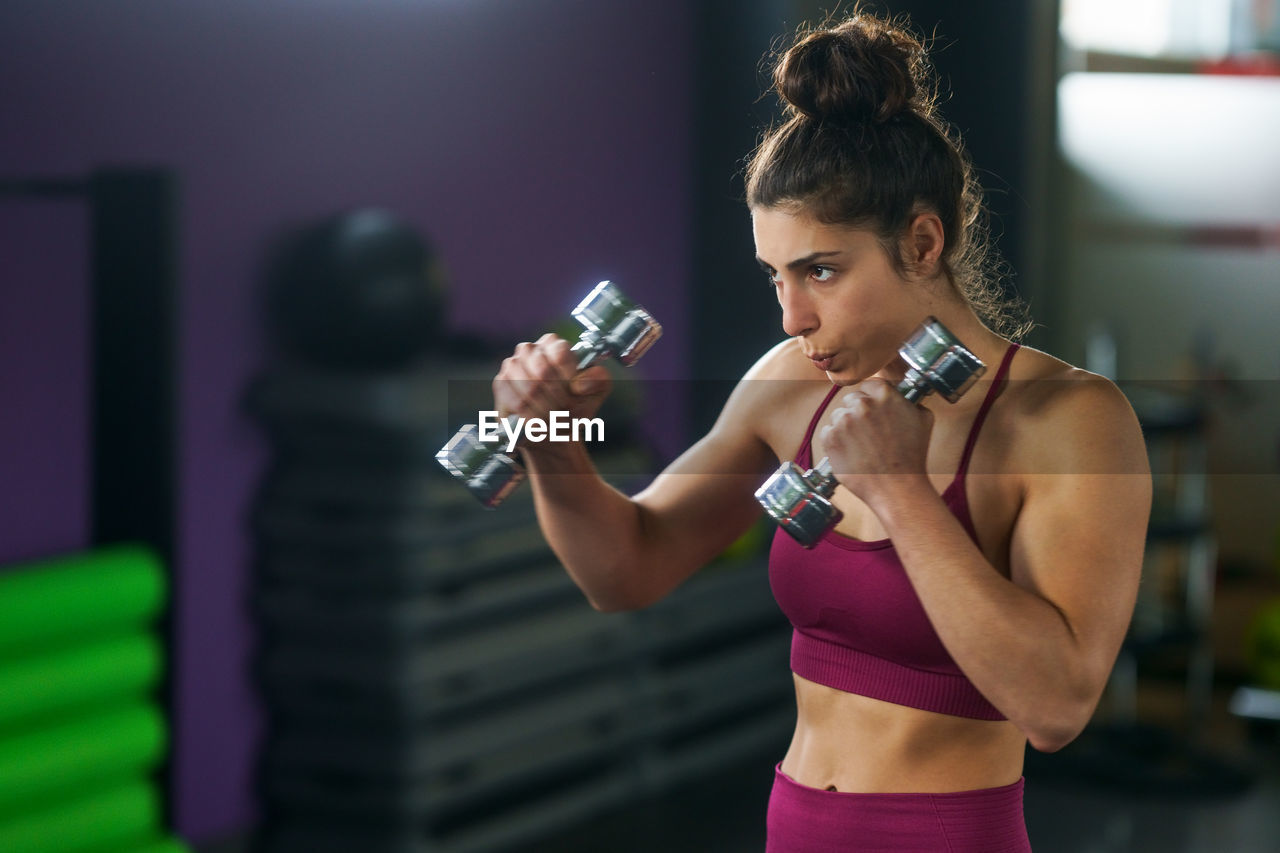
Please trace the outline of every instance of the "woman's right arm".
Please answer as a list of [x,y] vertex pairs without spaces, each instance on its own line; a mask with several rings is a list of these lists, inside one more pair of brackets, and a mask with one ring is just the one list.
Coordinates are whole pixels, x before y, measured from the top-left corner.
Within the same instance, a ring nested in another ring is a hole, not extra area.
[[[759,428],[770,383],[750,382],[752,372],[734,391],[710,432],[669,466],[645,490],[630,498],[606,483],[597,472],[585,447],[579,442],[523,444],[522,451],[540,524],[547,541],[594,608],[606,611],[641,608],[658,601],[743,534],[761,515],[753,493],[776,464],[775,455],[761,438]],[[572,417],[590,417],[608,392],[607,371],[593,367],[575,378],[576,364],[565,341],[546,335],[535,344],[522,344],[505,363],[493,385],[499,412],[545,418],[551,410],[569,411]],[[599,383],[577,394],[571,384]]]

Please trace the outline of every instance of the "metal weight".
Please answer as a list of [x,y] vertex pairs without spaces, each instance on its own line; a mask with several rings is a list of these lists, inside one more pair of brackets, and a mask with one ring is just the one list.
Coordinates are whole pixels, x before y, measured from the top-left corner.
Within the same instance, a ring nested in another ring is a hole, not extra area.
[[500,450],[486,445],[480,439],[478,426],[474,424],[465,424],[436,455],[437,461],[451,474],[463,482],[476,498],[487,508],[496,508],[526,477],[525,469],[515,458]]
[[600,361],[613,357],[625,366],[633,366],[661,335],[661,326],[642,308],[630,300],[611,281],[601,281],[573,310],[572,317],[585,327],[577,343],[571,348],[571,352],[582,353],[577,367],[580,371]]
[[[804,471],[792,461],[784,462],[755,493],[756,499],[775,522],[805,548],[811,548],[844,516],[829,500],[837,485],[828,459],[824,457],[810,471]],[[906,377],[895,387],[908,401],[916,403],[934,391],[953,404],[986,372],[986,365],[953,336],[940,321],[930,316],[897,351],[907,366]]]
[[899,349],[899,355],[908,366],[905,377],[896,388],[909,401],[915,403],[934,390],[950,403],[955,403],[985,372],[986,366],[971,352],[937,319],[930,316]]
[[[626,297],[616,285],[609,281],[602,281],[573,309],[572,316],[585,328],[570,351],[578,356],[577,370],[581,371],[603,360],[614,358],[625,366],[633,366],[662,334],[661,325],[644,309]],[[481,441],[477,424],[465,424],[436,455],[436,459],[448,472],[461,481],[486,508],[496,508],[527,476],[517,454],[508,454]]]
[[843,515],[829,500],[835,489],[837,482],[832,473],[828,459],[824,457],[812,470],[804,471],[793,461],[784,462],[755,493],[756,499],[779,526],[806,548],[812,548],[826,531],[839,522]]

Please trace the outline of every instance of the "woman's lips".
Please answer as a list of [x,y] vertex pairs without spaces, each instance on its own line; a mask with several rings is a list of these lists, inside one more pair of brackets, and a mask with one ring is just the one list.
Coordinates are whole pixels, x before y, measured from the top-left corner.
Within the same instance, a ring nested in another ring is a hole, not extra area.
[[811,356],[811,359],[817,368],[824,371],[829,371],[834,356],[817,357]]

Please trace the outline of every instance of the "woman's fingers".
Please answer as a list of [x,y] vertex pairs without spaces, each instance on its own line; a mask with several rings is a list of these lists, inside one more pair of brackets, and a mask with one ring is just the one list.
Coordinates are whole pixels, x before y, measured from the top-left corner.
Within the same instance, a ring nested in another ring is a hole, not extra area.
[[546,418],[552,411],[573,411],[597,407],[596,398],[602,398],[611,388],[610,374],[604,366],[597,365],[580,372],[577,368],[577,359],[567,341],[553,334],[545,334],[535,342],[522,342],[516,346],[511,356],[504,360],[493,383],[495,404],[502,415],[515,414],[524,417]]

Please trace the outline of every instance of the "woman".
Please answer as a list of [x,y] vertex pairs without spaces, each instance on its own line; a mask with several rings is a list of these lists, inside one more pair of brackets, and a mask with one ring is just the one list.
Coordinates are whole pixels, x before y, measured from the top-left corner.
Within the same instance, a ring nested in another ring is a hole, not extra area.
[[[1012,341],[1020,331],[986,275],[980,194],[959,144],[935,112],[931,73],[920,41],[888,21],[860,14],[834,28],[808,33],[782,56],[773,75],[788,118],[765,138],[750,164],[747,189],[758,258],[777,294],[787,340],[764,355],[735,389],[712,431],[631,499],[602,482],[581,445],[541,443],[523,448],[542,528],[571,576],[598,610],[635,609],[658,601],[756,522],[761,511],[752,494],[780,460],[830,459],[840,485],[833,498],[844,519],[810,552],[778,532],[771,555],[770,578],[780,605],[795,626],[792,657],[798,709],[795,735],[777,770],[768,813],[768,850],[777,852],[867,850],[1029,850],[1022,810],[1024,745],[1051,752],[1070,742],[1090,719],[1118,652],[1134,604],[1150,500],[1150,482],[1142,436],[1130,406],[1112,383]],[[543,418],[554,408],[589,417],[608,390],[607,373],[597,366],[577,376],[567,342],[549,336],[518,346],[493,383],[502,411]],[[931,314],[991,368],[954,406],[934,395],[913,406],[893,389],[902,372],[895,350]]]

